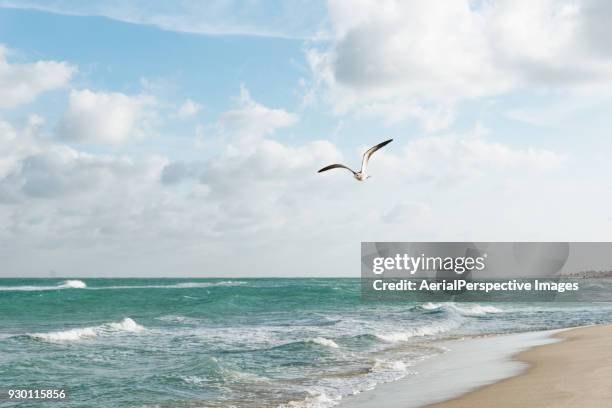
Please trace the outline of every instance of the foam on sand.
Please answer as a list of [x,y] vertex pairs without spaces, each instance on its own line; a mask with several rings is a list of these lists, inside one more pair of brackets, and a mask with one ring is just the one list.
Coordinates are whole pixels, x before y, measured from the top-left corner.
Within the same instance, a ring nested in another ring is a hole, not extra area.
[[386,360],[376,359],[374,364],[370,371],[373,372],[381,372],[391,371],[404,372],[408,371],[408,367],[404,361],[398,360]]
[[281,404],[279,408],[327,408],[332,407],[339,404],[340,397],[335,398],[331,397],[324,393],[312,393],[314,394],[300,401],[291,401],[285,404]]
[[519,373],[525,368],[525,364],[511,359],[512,355],[532,347],[555,342],[551,335],[560,331],[552,330],[541,332],[532,332],[448,341],[437,343],[439,347],[443,347],[448,351],[433,358],[417,363],[413,368],[419,375],[407,376],[398,381],[381,384],[371,391],[364,392],[346,399],[343,405],[349,408],[366,408],[376,406],[399,406],[407,408],[417,408],[458,396],[472,389],[510,377]]

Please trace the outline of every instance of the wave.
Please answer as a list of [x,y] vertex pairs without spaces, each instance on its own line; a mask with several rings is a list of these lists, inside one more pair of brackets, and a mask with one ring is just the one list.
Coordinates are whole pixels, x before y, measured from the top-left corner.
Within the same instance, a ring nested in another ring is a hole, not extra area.
[[333,348],[339,348],[339,345],[334,341],[333,340],[322,337],[315,337],[317,338],[310,339],[309,342],[317,344],[323,346]]
[[435,336],[449,331],[459,327],[462,323],[461,318],[455,318],[439,322],[424,326],[409,328],[403,331],[397,331],[385,333],[375,333],[374,335],[379,339],[384,341],[393,343],[398,342],[404,342],[416,337],[420,337]]
[[421,309],[432,311],[433,310],[444,310],[452,312],[456,312],[464,316],[483,316],[488,314],[492,314],[503,313],[503,310],[493,306],[484,306],[477,304],[466,304],[458,305],[455,303],[433,303],[429,302],[421,305],[420,306]]
[[409,375],[415,373],[409,369],[409,364],[399,360],[389,360],[375,359],[374,364],[365,375],[361,375],[351,378],[345,377],[334,385],[318,387],[307,391],[310,395],[301,400],[296,400],[280,405],[279,408],[330,408],[338,405],[345,397],[358,394],[364,391],[373,389],[380,384],[396,381]]
[[339,404],[340,397],[331,397],[324,393],[320,393],[308,397],[303,400],[299,401],[291,401],[285,404],[281,404],[278,408],[327,408],[332,407]]
[[200,282],[185,282],[163,285],[118,285],[110,286],[88,287],[85,282],[78,280],[66,280],[59,284],[54,286],[34,286],[30,285],[18,286],[0,286],[0,291],[42,291],[68,289],[108,290],[109,289],[144,289],[148,288],[169,289],[183,289],[196,288],[232,286],[239,286],[247,284],[247,282],[241,281]]
[[50,290],[73,289],[84,289],[88,287],[83,281],[79,280],[66,280],[61,283],[57,285],[53,286],[33,286],[29,285],[21,286],[0,286],[0,291],[45,291]]
[[[105,326],[115,331],[136,332],[141,332],[145,330],[145,328],[137,323],[132,319],[126,316],[122,321],[115,323],[107,323]],[[105,328],[103,324],[102,328]]]
[[182,381],[183,381],[188,384],[195,385],[199,385],[203,383],[208,383],[206,382],[210,381],[205,378],[196,376],[191,375],[193,376],[187,376],[181,377]]
[[62,331],[56,331],[45,333],[37,333],[27,334],[28,337],[38,340],[57,343],[60,342],[70,342],[93,338],[100,336],[112,335],[114,333],[126,332],[133,333],[141,332],[147,329],[128,317],[127,317],[119,322],[113,322],[107,323],[97,326],[70,329]]
[[411,328],[403,331],[395,331],[387,333],[374,333],[378,339],[388,342],[403,342],[415,337],[420,337],[435,336],[452,330],[458,327],[464,322],[466,317],[479,317],[494,314],[503,313],[503,310],[493,306],[484,306],[477,304],[465,304],[459,305],[450,302],[446,303],[433,303],[429,302],[423,304],[418,307],[424,310],[431,311],[436,311],[440,310],[448,312],[449,316],[446,320],[428,325]]
[[374,364],[370,370],[372,372],[379,372],[396,371],[402,373],[408,371],[408,365],[404,362],[400,360],[393,360],[391,361],[376,359]]
[[381,340],[388,342],[398,342],[407,341],[412,338],[417,337],[434,336],[450,330],[443,326],[437,326],[429,326],[419,327],[400,332],[380,333],[376,333],[375,336]]
[[161,321],[167,323],[179,324],[184,325],[196,325],[202,322],[202,320],[198,318],[185,316],[181,315],[163,315],[161,316],[155,317],[155,320]]
[[92,287],[88,289],[100,290],[115,289],[145,289],[149,288],[162,289],[181,289],[196,288],[232,286],[239,286],[247,284],[247,282],[241,281],[222,281],[218,282],[185,282],[172,284],[162,285],[120,285],[110,286]]
[[39,340],[51,342],[66,342],[82,340],[83,339],[96,337],[97,335],[95,328],[89,327],[84,328],[78,328],[61,331],[52,332],[46,333],[38,333],[28,334],[29,337]]
[[87,287],[87,286],[83,281],[79,280],[67,280],[62,283],[62,284],[58,286],[58,288],[63,289],[69,288],[82,289]]

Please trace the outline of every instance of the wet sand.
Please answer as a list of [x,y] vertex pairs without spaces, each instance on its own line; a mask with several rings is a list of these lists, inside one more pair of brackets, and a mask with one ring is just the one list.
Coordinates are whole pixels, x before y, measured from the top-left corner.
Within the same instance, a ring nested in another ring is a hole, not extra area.
[[510,408],[526,408],[530,407],[547,408],[597,408],[612,407],[612,325],[579,328],[565,331],[553,335],[563,341],[553,344],[536,347],[520,353],[516,356],[517,360],[527,363],[529,367],[521,374],[475,390],[455,399],[426,406],[430,408],[476,408],[481,407]]

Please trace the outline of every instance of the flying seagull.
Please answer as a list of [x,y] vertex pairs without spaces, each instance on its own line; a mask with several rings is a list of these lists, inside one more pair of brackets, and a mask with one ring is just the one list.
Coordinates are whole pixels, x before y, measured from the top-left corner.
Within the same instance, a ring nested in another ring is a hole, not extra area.
[[355,179],[362,181],[370,177],[367,173],[367,166],[370,158],[375,152],[391,142],[394,139],[389,139],[370,148],[363,154],[362,163],[360,171],[356,172],[346,166],[342,164],[332,164],[323,168],[318,171],[318,173],[337,168],[343,168],[348,170],[352,172]]

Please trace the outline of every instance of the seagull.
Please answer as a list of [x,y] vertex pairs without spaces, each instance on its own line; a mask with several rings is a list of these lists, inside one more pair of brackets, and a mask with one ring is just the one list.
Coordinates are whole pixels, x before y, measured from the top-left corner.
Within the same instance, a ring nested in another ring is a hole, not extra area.
[[383,147],[393,141],[393,139],[389,139],[374,146],[370,148],[363,154],[362,163],[360,171],[356,172],[346,166],[342,164],[332,164],[323,168],[318,171],[318,173],[337,168],[343,168],[348,170],[352,172],[355,179],[359,181],[363,181],[370,177],[367,173],[367,168],[368,162],[371,157],[375,152]]

